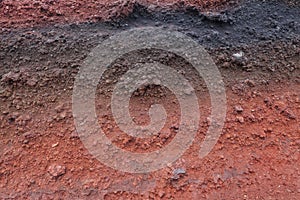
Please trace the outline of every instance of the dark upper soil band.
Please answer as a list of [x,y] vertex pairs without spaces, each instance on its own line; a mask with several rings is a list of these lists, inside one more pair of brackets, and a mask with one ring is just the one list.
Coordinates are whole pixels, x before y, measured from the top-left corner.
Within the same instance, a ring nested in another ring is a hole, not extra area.
[[[143,26],[154,26],[163,27],[169,30],[182,32],[196,40],[207,49],[219,66],[241,75],[243,71],[248,72],[253,71],[264,74],[259,78],[274,79],[291,79],[299,82],[299,71],[300,7],[279,1],[264,1],[250,0],[235,7],[222,12],[204,13],[194,9],[171,11],[150,11],[145,7],[137,5],[129,16],[114,22],[90,22],[39,27],[18,29],[14,30],[6,29],[0,34],[0,64],[5,67],[0,68],[1,77],[12,69],[18,70],[25,67],[45,72],[50,69],[57,68],[66,68],[71,71],[79,68],[86,55],[98,44],[106,38],[120,31]],[[236,63],[232,58],[232,54],[243,50],[245,54],[245,61]],[[251,78],[251,73],[243,75]]]

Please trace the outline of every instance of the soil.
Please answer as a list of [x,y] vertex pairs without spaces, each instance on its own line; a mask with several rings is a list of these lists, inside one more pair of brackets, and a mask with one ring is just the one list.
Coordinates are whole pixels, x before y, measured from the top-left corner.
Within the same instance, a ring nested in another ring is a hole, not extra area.
[[[57,1],[18,1],[2,0],[0,4],[0,81],[0,199],[296,199],[300,199],[300,47],[300,9],[298,1],[271,0],[267,1],[252,0],[238,1],[188,1],[166,0],[158,2],[150,0],[140,1]],[[152,103],[162,103],[168,112],[168,122],[158,135],[149,139],[136,139],[120,132],[114,121],[109,107],[112,89],[117,80],[136,62],[145,62],[151,59],[180,70],[194,87],[199,100],[201,116],[201,126],[192,145],[180,159],[163,169],[147,174],[132,174],[118,171],[108,167],[93,157],[84,146],[77,134],[72,113],[72,96],[74,80],[88,53],[102,41],[122,31],[144,26],[153,26],[184,33],[206,48],[221,72],[226,86],[227,104],[227,116],[221,137],[210,154],[200,160],[198,155],[200,147],[210,123],[210,101],[206,86],[189,65],[179,57],[171,53],[158,50],[145,50],[128,54],[111,66],[98,86],[96,105],[99,121],[104,131],[114,144],[121,148],[134,152],[148,152],[161,148],[169,143],[175,136],[180,114],[179,106],[173,94],[165,88],[154,86],[141,88],[132,96],[130,112],[139,124],[146,124],[150,121],[146,111]],[[234,55],[242,53],[241,59]]]
[[0,25],[5,26],[14,27],[38,25],[44,24],[64,22],[101,21],[109,21],[128,16],[134,9],[138,5],[147,7],[151,9],[165,8],[170,9],[178,9],[195,8],[203,10],[219,9],[225,6],[234,4],[236,0],[226,1],[228,0],[203,0],[199,1],[191,0],[165,0],[161,1],[149,0],[120,0],[116,1],[106,0],[101,1],[85,0],[81,1],[77,0],[70,1],[48,0],[35,1],[29,0],[18,1],[10,0],[2,0],[0,3]]

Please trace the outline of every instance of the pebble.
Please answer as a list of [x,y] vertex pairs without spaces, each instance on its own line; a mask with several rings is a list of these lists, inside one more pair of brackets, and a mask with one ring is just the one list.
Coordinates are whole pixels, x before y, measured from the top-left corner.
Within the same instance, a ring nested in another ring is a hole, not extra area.
[[8,72],[8,73],[3,75],[1,81],[2,82],[7,82],[12,81],[14,82],[20,80],[21,73],[20,75],[20,73],[16,73],[11,71],[12,72]]
[[180,175],[185,175],[186,174],[186,170],[182,168],[178,168],[173,171],[173,175],[172,179],[176,180],[180,178],[182,176]]
[[48,167],[48,173],[54,178],[58,178],[60,176],[64,175],[66,172],[66,167],[64,166],[53,164],[52,165]]
[[28,79],[26,83],[28,83],[26,84],[32,87],[36,85],[38,81],[36,78],[32,78]]
[[166,193],[162,190],[158,192],[159,197],[162,198],[165,194]]
[[54,144],[53,143],[52,148],[53,148],[58,146],[60,144],[58,142]]
[[289,109],[286,109],[281,112],[283,116],[287,117],[289,119],[294,119],[292,120],[296,119],[296,115],[293,113],[294,112]]
[[37,135],[37,134],[31,131],[27,131],[29,132],[26,132],[22,135],[27,139],[31,139],[36,137]]
[[266,137],[266,133],[263,131],[259,131],[261,132],[256,132],[252,133],[252,135],[258,137],[262,139],[265,139]]
[[255,86],[255,82],[253,80],[247,79],[246,78],[245,83],[250,87],[254,87]]
[[238,105],[234,107],[234,110],[239,113],[243,112],[243,108],[239,105]]
[[6,115],[10,113],[8,112],[10,111],[6,110],[1,113],[4,115]]
[[242,59],[244,55],[244,52],[240,51],[240,52],[233,54],[233,57],[237,59]]
[[237,119],[238,122],[243,123],[244,123],[244,117],[240,116],[238,116]]

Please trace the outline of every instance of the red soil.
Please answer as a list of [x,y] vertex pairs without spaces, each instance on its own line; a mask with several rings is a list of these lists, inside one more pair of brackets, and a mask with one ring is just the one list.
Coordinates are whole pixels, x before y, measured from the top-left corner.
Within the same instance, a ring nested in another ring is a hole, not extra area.
[[[38,88],[38,94],[31,93],[25,88],[14,89],[14,93],[19,93],[23,105],[35,105],[37,106],[18,109],[12,107],[7,114],[1,114],[1,160],[0,199],[29,199],[121,199],[240,199],[299,199],[300,195],[299,168],[299,147],[300,143],[299,134],[299,121],[293,117],[300,116],[300,101],[296,91],[291,93],[288,86],[277,85],[273,84],[271,92],[259,87],[248,88],[247,94],[241,96],[228,91],[228,112],[223,134],[211,153],[203,159],[199,159],[198,153],[208,122],[206,118],[208,110],[205,106],[205,96],[200,99],[202,105],[200,110],[203,115],[200,129],[193,144],[180,159],[167,168],[146,175],[123,173],[110,168],[102,164],[87,151],[76,134],[71,111],[71,90],[66,91],[58,96],[55,91],[63,91],[57,87],[53,90],[46,88]],[[172,139],[172,129],[167,128],[170,134],[158,136],[151,141],[144,142],[131,140],[118,135],[115,127],[104,117],[104,131],[110,135],[112,140],[116,145],[131,151],[143,150],[148,151],[165,145],[163,141]],[[140,113],[150,101],[142,98],[143,102],[136,99],[134,112]],[[174,177],[173,170],[182,168],[187,172],[176,180]],[[172,99],[167,97],[161,100],[173,115],[176,111],[167,105]],[[5,111],[11,102],[9,97],[7,101],[1,101],[1,110]],[[236,105],[242,105],[243,111],[238,113],[234,110]],[[138,115],[140,121],[147,120],[143,115]],[[101,103],[106,102],[105,98],[101,98]],[[51,104],[51,99],[55,99]]]
[[65,1],[59,0],[41,0],[37,1],[29,0],[3,0],[0,4],[0,26],[3,27],[30,26],[40,24],[44,24],[56,22],[80,22],[89,20],[94,21],[104,21],[126,16],[132,12],[134,5],[138,4],[143,5],[148,7],[152,4],[152,8],[156,6],[162,8],[179,8],[192,6],[201,9],[215,9],[221,6],[227,5],[235,1],[223,0],[164,0],[160,1],[152,0],[120,0],[116,1],[112,0],[104,0],[100,1],[92,0],[69,0]]

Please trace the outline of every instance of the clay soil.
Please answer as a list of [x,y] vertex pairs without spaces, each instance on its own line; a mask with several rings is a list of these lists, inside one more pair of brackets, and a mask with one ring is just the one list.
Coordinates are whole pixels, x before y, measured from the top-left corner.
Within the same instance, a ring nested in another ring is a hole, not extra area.
[[[0,156],[0,199],[180,199],[300,199],[300,24],[300,11],[299,2],[278,0],[262,1],[255,0],[235,1],[217,0],[189,1],[170,0],[158,1],[149,0],[141,1],[68,1],[46,0],[39,1],[27,0],[22,1],[0,0]],[[110,109],[110,100],[113,87],[121,76],[136,63],[144,63],[150,60],[160,62],[177,70],[193,85],[199,100],[201,116],[199,129],[193,143],[179,159],[165,168],[148,174],[132,174],[118,171],[108,167],[92,156],[82,143],[75,129],[72,111],[72,95],[74,80],[84,60],[92,49],[109,37],[126,30],[147,26],[160,27],[170,31],[179,31],[194,39],[207,50],[220,70],[226,87],[227,103],[227,115],[222,134],[212,151],[201,160],[198,155],[201,143],[210,124],[210,98],[205,84],[188,63],[172,53],[149,49],[130,53],[115,62],[105,73],[98,86],[96,105],[99,121],[105,133],[114,145],[131,152],[147,152],[162,148],[170,142],[177,133],[180,109],[175,97],[168,89],[157,86],[146,86],[136,91],[132,97],[130,110],[137,123],[146,125],[149,121],[147,110],[154,103],[161,103],[168,113],[168,121],[159,134],[148,139],[136,139],[121,132],[114,121]]]

